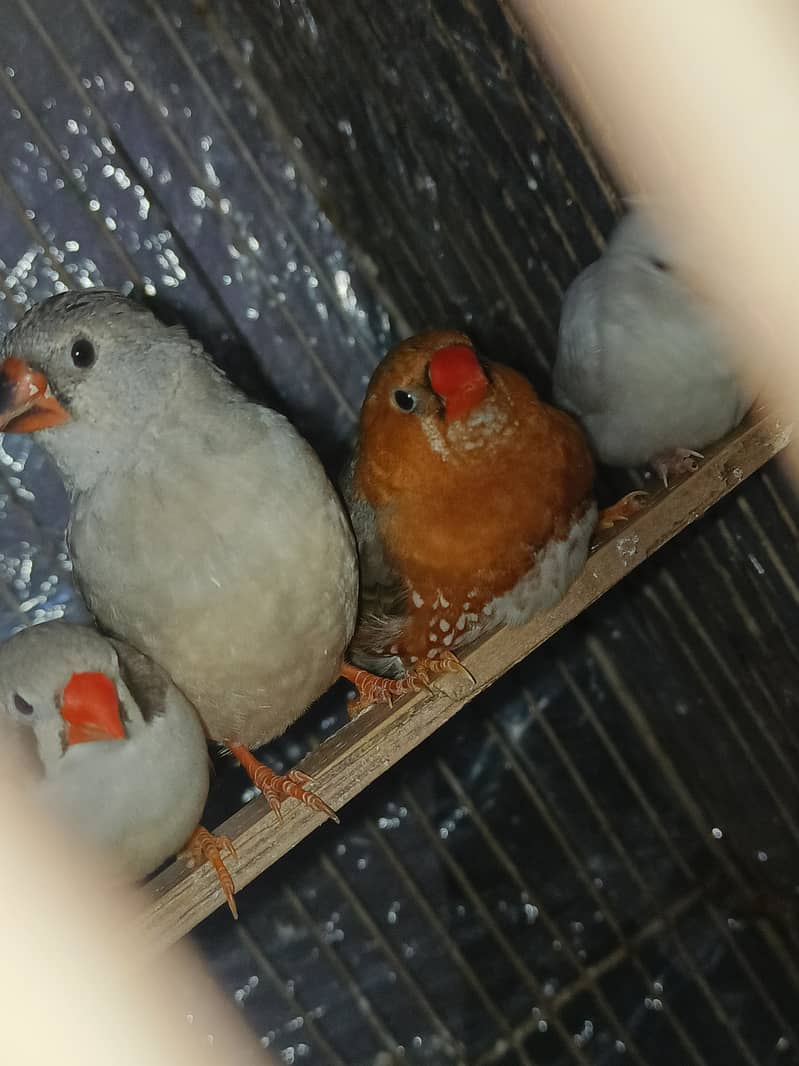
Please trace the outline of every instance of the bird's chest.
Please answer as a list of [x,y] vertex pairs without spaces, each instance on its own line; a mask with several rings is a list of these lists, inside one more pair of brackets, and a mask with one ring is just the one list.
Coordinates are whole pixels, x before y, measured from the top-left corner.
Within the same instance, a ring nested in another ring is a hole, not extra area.
[[394,572],[401,575],[404,586],[405,617],[396,652],[385,650],[408,661],[452,651],[474,639],[491,625],[491,602],[514,587],[533,565],[535,556],[529,524],[518,523],[518,514],[513,514],[503,498],[495,506],[479,495],[450,502],[448,507],[416,506],[414,500],[386,517],[383,529],[387,557]]
[[192,501],[181,488],[152,478],[132,477],[125,479],[110,479],[74,501],[68,540],[78,586],[101,625],[137,646],[149,651],[180,639],[180,632],[188,636],[204,625],[203,619],[215,614],[219,626],[233,622],[247,573],[240,575],[230,565],[243,538],[230,511],[217,506],[218,501],[198,493]]
[[521,625],[539,611],[549,608],[561,599],[584,565],[592,533],[596,523],[596,506],[589,503],[578,513],[561,536],[552,537],[534,551],[529,545],[518,553],[512,553],[512,565],[495,565],[475,570],[468,580],[423,579],[420,575],[406,583],[407,607],[403,626],[394,643],[386,652],[399,657],[408,665],[421,658],[436,658],[446,650],[453,651],[470,643],[499,624]]

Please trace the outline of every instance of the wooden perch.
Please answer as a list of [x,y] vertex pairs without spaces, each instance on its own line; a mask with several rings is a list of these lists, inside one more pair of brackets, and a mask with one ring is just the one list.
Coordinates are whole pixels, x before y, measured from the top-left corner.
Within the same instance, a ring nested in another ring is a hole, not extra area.
[[[521,627],[501,629],[483,639],[462,658],[475,680],[473,687],[455,674],[444,679],[449,694],[419,693],[391,709],[376,706],[342,728],[302,761],[300,768],[314,778],[316,789],[332,807],[338,810],[442,725],[468,702],[594,602],[654,552],[785,447],[791,439],[793,427],[761,409],[753,412],[735,433],[708,452],[700,470],[667,490],[654,494],[645,509],[593,552],[582,574],[560,604]],[[142,890],[147,903],[140,920],[141,931],[158,951],[179,939],[225,902],[209,864],[191,870],[179,859]],[[281,826],[259,796],[236,813],[217,830],[233,839],[239,857],[228,862],[237,888],[247,885],[322,823],[322,816],[299,804],[287,807]]]

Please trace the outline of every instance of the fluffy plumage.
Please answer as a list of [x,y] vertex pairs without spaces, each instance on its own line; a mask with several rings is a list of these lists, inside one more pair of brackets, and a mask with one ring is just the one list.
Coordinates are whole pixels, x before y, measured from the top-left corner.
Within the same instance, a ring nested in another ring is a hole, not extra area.
[[[161,664],[197,709],[210,737],[254,747],[279,734],[334,681],[355,624],[358,563],[347,517],[314,452],[281,414],[250,402],[217,371],[201,347],[180,328],[165,328],[150,312],[115,293],[97,290],[56,296],[33,308],[6,338],[0,372],[0,429],[30,431],[56,462],[73,504],[68,538],[76,576],[87,603],[104,630],[127,641]],[[54,421],[53,403],[69,418]]]
[[[145,876],[184,846],[199,823],[209,787],[209,762],[204,734],[196,713],[160,667],[125,644],[107,640],[89,627],[52,622],[25,629],[0,647],[0,715],[11,728],[9,738],[32,777],[32,791],[52,814],[66,821],[115,858],[132,878]],[[72,743],[64,717],[65,694],[73,677],[91,672],[105,676],[113,684],[124,737]]]
[[430,331],[394,347],[374,373],[362,408],[358,446],[342,485],[360,550],[362,600],[360,621],[350,652],[355,664],[397,678],[416,662],[462,648],[484,631],[501,623],[518,624],[560,599],[584,563],[597,514],[592,498],[593,464],[587,444],[571,417],[541,402],[528,381],[508,366],[478,361],[468,336],[454,332]]
[[723,327],[672,270],[670,250],[644,213],[637,209],[624,218],[615,230],[603,256],[581,273],[568,290],[562,309],[558,355],[554,371],[554,394],[556,402],[579,418],[600,460],[611,465],[636,466],[680,450],[699,450],[726,434],[740,421],[754,398],[734,372]]

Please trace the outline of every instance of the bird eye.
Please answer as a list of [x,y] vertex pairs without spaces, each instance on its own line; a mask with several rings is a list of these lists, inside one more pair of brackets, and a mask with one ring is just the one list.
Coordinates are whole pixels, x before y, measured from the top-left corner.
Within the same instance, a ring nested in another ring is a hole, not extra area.
[[652,265],[659,271],[664,272],[668,272],[670,268],[669,267],[668,263],[661,259],[657,258],[651,258],[650,261]]
[[71,358],[74,365],[80,369],[86,369],[92,366],[97,358],[93,344],[88,340],[84,338],[80,338],[74,342],[71,351]]
[[16,710],[22,715],[29,716],[33,714],[33,706],[18,693],[14,693],[14,702]]
[[405,390],[398,389],[393,392],[393,400],[396,406],[402,411],[406,413],[412,412],[416,407],[417,400],[413,394]]

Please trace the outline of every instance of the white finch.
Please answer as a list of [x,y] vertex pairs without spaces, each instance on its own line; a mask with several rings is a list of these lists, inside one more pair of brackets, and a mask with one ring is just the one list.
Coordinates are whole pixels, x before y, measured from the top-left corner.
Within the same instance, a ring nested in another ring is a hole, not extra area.
[[123,642],[108,640],[92,628],[52,621],[23,630],[0,647],[0,713],[7,728],[4,737],[28,775],[32,793],[52,815],[68,823],[113,858],[124,873],[135,880],[145,876],[187,844],[195,859],[202,856],[213,860],[233,912],[232,882],[219,855],[220,847],[230,846],[224,838],[215,838],[198,826],[209,788],[209,760],[204,732],[194,709],[159,666]]
[[695,469],[702,448],[726,434],[739,422],[755,398],[736,376],[723,326],[673,271],[667,243],[656,233],[646,214],[639,209],[628,214],[615,229],[604,254],[577,277],[566,294],[561,316],[558,353],[553,380],[555,401],[580,419],[600,460],[612,466],[634,466],[650,463],[667,482],[669,474]]
[[114,292],[97,290],[54,296],[30,310],[5,339],[0,367],[0,431],[32,434],[55,461],[71,498],[69,544],[78,585],[101,627],[159,662],[197,710],[210,738],[226,743],[276,810],[288,794],[334,816],[322,800],[304,787],[309,779],[295,771],[281,777],[255,760],[249,751],[284,731],[336,678],[355,625],[358,581],[355,544],[346,514],[315,453],[281,414],[248,401],[214,366],[204,350],[180,327],[166,328],[148,310]]

